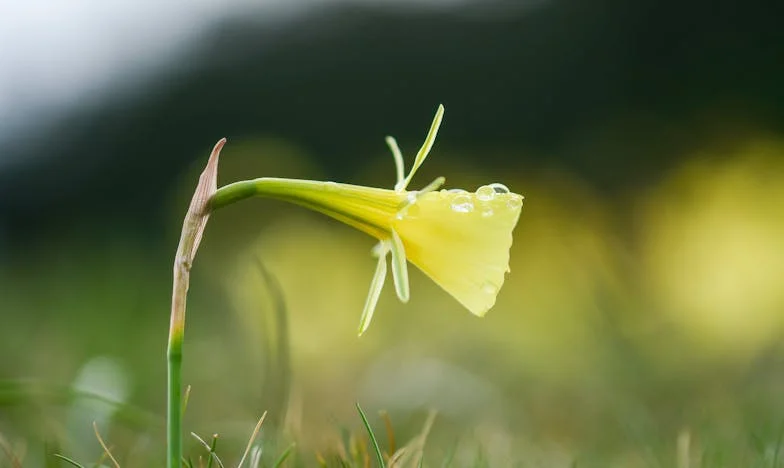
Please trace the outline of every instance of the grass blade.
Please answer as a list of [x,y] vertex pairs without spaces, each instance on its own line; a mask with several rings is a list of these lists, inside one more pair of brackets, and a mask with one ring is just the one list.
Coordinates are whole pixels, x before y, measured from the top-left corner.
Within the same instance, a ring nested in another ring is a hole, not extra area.
[[21,468],[22,464],[18,457],[14,454],[10,444],[6,440],[0,433],[0,448],[6,455],[10,461],[13,468]]
[[94,420],[93,426],[96,437],[98,441],[104,450],[105,455],[111,460],[116,468],[120,468],[120,465],[115,458],[114,458],[106,444],[104,442],[99,432],[96,422]]
[[383,456],[380,448],[376,438],[368,421],[366,416],[358,402],[356,403],[356,407],[358,411],[364,425],[368,433],[370,439],[374,448],[380,468],[385,468],[385,464]]
[[208,444],[200,437],[196,433],[191,432],[192,437],[194,437],[198,442],[202,444],[209,453],[211,459],[214,457],[215,460],[221,468],[225,468],[225,467],[221,460],[214,451],[213,447]]
[[181,414],[183,414],[184,416],[188,404],[191,391],[191,385],[187,385],[185,390],[183,398],[182,405]]
[[253,444],[268,413],[265,411],[257,423],[253,431],[246,447],[246,449],[237,467],[237,468],[241,468],[246,458],[251,450]]
[[[217,438],[218,440],[217,434],[214,434],[212,440],[210,447],[210,452],[211,454],[215,453],[217,442]],[[212,468],[213,462],[213,457],[210,457],[207,463],[207,468]]]
[[384,422],[387,434],[388,440],[388,449],[389,453],[395,453],[397,445],[393,426],[388,412],[383,410],[380,414]]
[[78,468],[85,468],[84,466],[70,458],[60,454],[53,454],[53,456],[69,464]]
[[273,466],[273,468],[279,468],[289,456],[292,452],[296,444],[292,443],[278,458]]

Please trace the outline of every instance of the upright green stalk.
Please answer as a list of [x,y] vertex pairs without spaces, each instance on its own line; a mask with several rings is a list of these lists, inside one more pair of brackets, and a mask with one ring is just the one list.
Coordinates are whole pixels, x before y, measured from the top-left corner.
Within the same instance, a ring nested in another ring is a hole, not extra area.
[[204,230],[209,217],[207,202],[217,189],[217,165],[220,152],[226,140],[222,138],[215,146],[205,169],[201,175],[190,205],[185,217],[173,269],[173,284],[170,328],[167,352],[168,376],[167,403],[167,468],[182,468],[182,380],[181,375],[186,305],[186,300],[189,283],[190,270]]
[[177,468],[181,466],[177,461],[182,459],[182,436],[181,423],[182,419],[181,408],[181,393],[182,389],[181,376],[182,352],[182,342],[183,334],[179,335],[169,340],[167,357],[168,361],[167,418],[167,437],[168,441],[167,450],[167,468]]

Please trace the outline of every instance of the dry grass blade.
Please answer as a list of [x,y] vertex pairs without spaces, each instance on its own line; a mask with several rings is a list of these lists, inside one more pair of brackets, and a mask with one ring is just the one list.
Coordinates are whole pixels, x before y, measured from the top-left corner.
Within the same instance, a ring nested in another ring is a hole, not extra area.
[[[428,416],[423,427],[422,431],[405,446],[401,447],[390,459],[389,468],[408,466],[413,466],[415,460],[417,465],[421,463],[424,450],[425,443],[436,417],[436,411],[431,411]],[[416,460],[414,458],[418,454],[420,459]]]
[[104,453],[112,462],[116,468],[120,468],[120,465],[111,453],[111,452],[103,440],[99,432],[96,422],[94,420],[93,425],[94,431],[97,439],[104,451]]
[[396,441],[393,427],[390,416],[387,411],[381,411],[380,414],[384,422],[388,438],[388,447],[389,453],[396,453]]
[[241,468],[251,450],[253,444],[267,415],[267,411],[265,411],[257,423],[253,431],[246,447],[246,449],[237,467],[237,468]]
[[183,398],[181,413],[184,415],[188,404],[191,391],[191,385],[188,385],[185,390]]
[[389,468],[394,468],[400,466],[402,460],[404,456],[408,454],[407,447],[402,447],[394,453],[389,459]]
[[5,438],[0,433],[0,447],[10,461],[13,468],[22,468],[22,464],[18,457],[14,453],[11,446]]

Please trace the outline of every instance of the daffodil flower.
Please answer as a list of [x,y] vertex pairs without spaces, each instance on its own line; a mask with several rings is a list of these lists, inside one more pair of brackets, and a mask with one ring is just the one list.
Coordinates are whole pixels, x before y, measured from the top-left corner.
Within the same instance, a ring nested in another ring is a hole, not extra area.
[[513,231],[522,209],[523,196],[510,192],[502,183],[485,185],[472,192],[457,189],[439,190],[446,179],[440,177],[421,190],[409,191],[407,187],[431,150],[445,109],[440,105],[429,131],[409,173],[405,176],[403,158],[396,142],[391,136],[386,139],[395,160],[397,180],[393,190],[330,182],[291,179],[263,178],[234,183],[217,190],[210,199],[208,206],[212,210],[251,196],[263,196],[291,202],[322,213],[356,228],[379,240],[372,252],[377,259],[377,266],[360,320],[359,331],[360,336],[369,326],[387,275],[389,260],[397,296],[404,303],[409,300],[408,262],[416,266],[475,315],[483,316],[494,304],[507,272]]

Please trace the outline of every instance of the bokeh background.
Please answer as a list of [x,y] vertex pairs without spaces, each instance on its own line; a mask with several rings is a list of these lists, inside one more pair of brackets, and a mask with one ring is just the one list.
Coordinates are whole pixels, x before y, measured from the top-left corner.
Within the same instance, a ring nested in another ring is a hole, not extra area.
[[419,272],[412,272],[410,304],[400,305],[387,287],[369,332],[359,340],[355,331],[375,264],[370,255],[373,240],[329,219],[276,202],[251,199],[212,216],[193,272],[185,347],[185,381],[192,386],[185,427],[206,437],[217,431],[227,460],[241,452],[257,417],[270,410],[262,437],[282,447],[296,440],[302,464],[335,447],[342,432],[361,429],[353,404],[359,400],[383,434],[377,411],[387,409],[401,441],[418,433],[429,410],[439,411],[426,452],[434,464],[456,448],[456,463],[485,460],[498,467],[520,460],[535,466],[729,466],[776,466],[784,419],[784,40],[775,2],[618,0],[390,0],[144,1],[32,1],[0,4],[0,436],[31,467],[55,462],[44,455],[57,451],[88,462],[101,454],[90,424],[95,420],[125,466],[155,466],[162,461],[166,342],[172,261],[184,211],[210,149],[219,137],[229,138],[220,165],[220,183],[262,176],[309,178],[392,187],[395,169],[382,138],[391,133],[412,159],[440,102],[447,108],[439,138],[415,185],[446,175],[448,187],[472,188],[499,181],[526,197],[511,256],[511,272],[493,310],[483,320],[472,316]]

